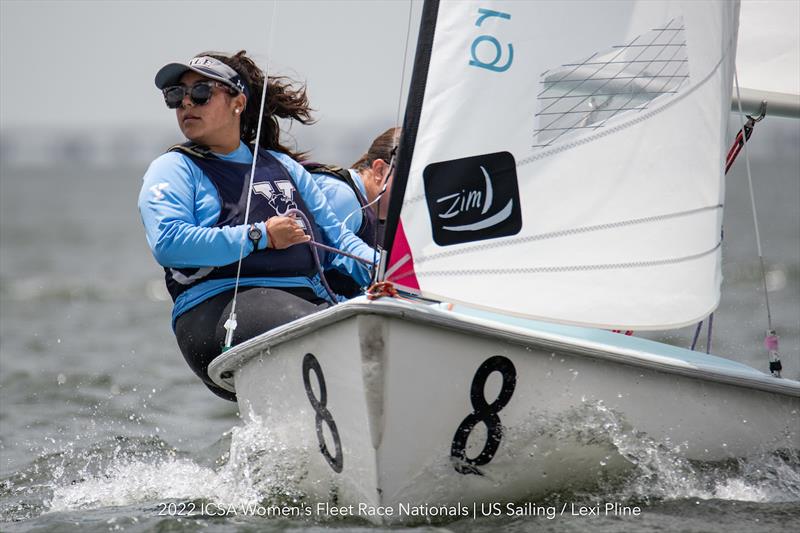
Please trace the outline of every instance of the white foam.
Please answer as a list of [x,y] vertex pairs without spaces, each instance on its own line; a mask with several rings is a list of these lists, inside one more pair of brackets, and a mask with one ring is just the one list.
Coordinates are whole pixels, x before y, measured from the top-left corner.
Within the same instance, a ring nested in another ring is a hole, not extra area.
[[48,511],[66,511],[128,505],[146,502],[178,500],[205,500],[223,506],[245,506],[258,504],[272,497],[296,499],[303,495],[297,490],[297,468],[305,464],[306,449],[302,448],[290,448],[278,442],[271,433],[257,421],[230,430],[230,448],[222,465],[216,468],[200,465],[188,458],[175,457],[174,452],[161,452],[145,459],[113,458],[108,466],[98,474],[86,476],[84,480],[63,485],[63,480],[56,480]]

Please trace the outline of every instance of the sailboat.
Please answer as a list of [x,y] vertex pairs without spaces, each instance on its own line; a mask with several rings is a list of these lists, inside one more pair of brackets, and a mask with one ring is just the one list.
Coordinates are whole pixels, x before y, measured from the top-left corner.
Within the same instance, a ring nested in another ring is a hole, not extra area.
[[586,2],[539,2],[427,0],[424,5],[378,280],[400,292],[374,299],[361,297],[292,322],[234,347],[213,361],[208,374],[221,386],[237,393],[241,415],[305,446],[305,490],[317,497],[371,509],[434,509],[455,515],[484,502],[511,502],[624,472],[631,465],[605,441],[561,431],[564,421],[586,418],[623,425],[634,435],[667,445],[688,460],[719,461],[765,451],[800,448],[800,383],[727,359],[616,332],[680,328],[706,319],[719,303],[727,119],[731,107],[739,5],[734,2]]

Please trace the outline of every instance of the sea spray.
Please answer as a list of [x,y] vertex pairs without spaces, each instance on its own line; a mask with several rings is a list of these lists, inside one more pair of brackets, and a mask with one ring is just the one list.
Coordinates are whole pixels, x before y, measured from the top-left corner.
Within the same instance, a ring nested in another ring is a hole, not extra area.
[[232,428],[225,438],[230,442],[228,451],[218,459],[219,466],[202,466],[191,458],[151,448],[154,453],[133,455],[114,453],[101,472],[89,474],[75,482],[55,485],[49,511],[64,511],[178,500],[208,502],[219,508],[246,508],[273,501],[288,502],[297,501],[303,496],[296,488],[305,460],[305,449],[288,447],[283,439],[278,439],[258,421]]
[[[754,453],[748,457],[715,462],[702,462],[689,460],[683,455],[688,443],[675,443],[668,440],[658,441],[628,424],[622,415],[599,401],[594,402],[584,401],[583,405],[555,416],[532,411],[526,424],[521,427],[509,430],[509,439],[527,439],[531,441],[528,451],[532,457],[559,453],[572,442],[609,451],[600,461],[596,479],[583,480],[564,487],[567,492],[554,492],[547,495],[548,499],[564,497],[598,501],[649,502],[694,498],[703,500],[714,499],[759,502],[783,502],[800,501],[800,451],[796,449],[769,453]],[[545,441],[558,444],[545,450],[538,442],[545,437],[550,437]]]

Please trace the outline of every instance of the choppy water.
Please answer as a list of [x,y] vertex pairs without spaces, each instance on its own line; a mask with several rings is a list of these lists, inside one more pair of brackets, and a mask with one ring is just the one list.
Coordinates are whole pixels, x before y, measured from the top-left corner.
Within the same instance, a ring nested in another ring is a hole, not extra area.
[[[304,474],[285,467],[293,455],[306,453],[255,425],[246,426],[238,419],[235,405],[215,398],[194,378],[181,358],[169,327],[170,304],[165,299],[160,272],[148,254],[135,205],[142,169],[3,169],[0,178],[0,518],[2,531],[267,531],[378,528],[358,519],[274,518],[243,514],[181,517],[162,514],[168,504],[204,506],[212,511],[231,506],[305,505],[295,480]],[[627,432],[622,424],[596,413],[571,419],[558,430],[604,440],[634,466],[624,479],[602,480],[570,493],[552,494],[535,503],[544,507],[612,502],[643,508],[639,517],[473,517],[414,526],[419,531],[584,531],[615,532],[636,530],[729,531],[800,531],[800,459],[795,451],[716,464],[697,464],[681,459],[676,450]],[[774,321],[781,335],[785,375],[800,378],[800,137],[797,126],[782,124],[775,134],[762,137],[781,153],[778,163],[757,157],[752,166],[759,171],[758,196]],[[730,178],[726,230],[725,295],[715,321],[714,350],[763,369],[767,359],[761,347],[765,318],[742,163]],[[692,328],[660,336],[683,346],[690,342]]]

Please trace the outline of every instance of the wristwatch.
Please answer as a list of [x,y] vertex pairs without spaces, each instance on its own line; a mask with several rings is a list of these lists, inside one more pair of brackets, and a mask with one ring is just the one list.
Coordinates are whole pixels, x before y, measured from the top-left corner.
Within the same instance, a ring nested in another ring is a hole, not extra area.
[[254,251],[258,251],[259,247],[259,243],[261,239],[263,234],[260,228],[255,224],[251,224],[250,228],[248,231],[248,237],[252,242],[254,246]]

